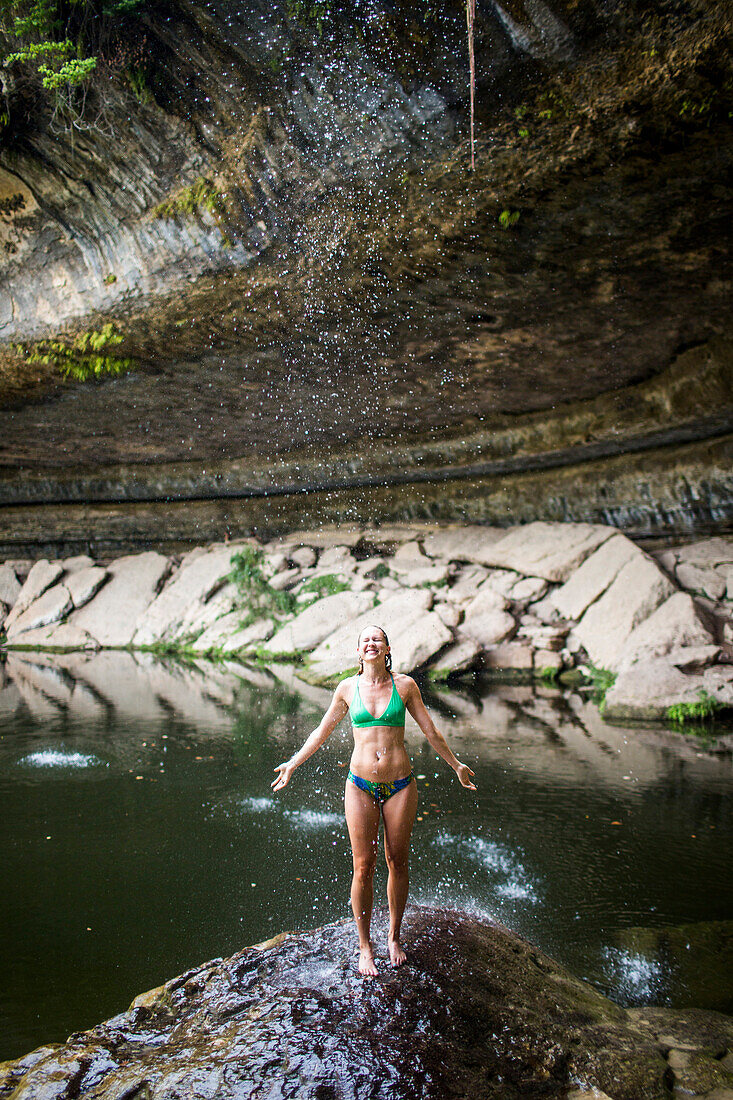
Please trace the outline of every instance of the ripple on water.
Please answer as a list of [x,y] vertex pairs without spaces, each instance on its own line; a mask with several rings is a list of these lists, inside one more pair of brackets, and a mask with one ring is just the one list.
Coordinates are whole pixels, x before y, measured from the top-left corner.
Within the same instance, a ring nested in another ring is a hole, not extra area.
[[20,759],[18,763],[22,766],[38,768],[85,768],[99,766],[109,766],[94,755],[77,752],[66,752],[62,750],[41,750],[29,754]]
[[535,883],[513,851],[500,843],[477,836],[457,837],[448,832],[444,831],[437,834],[434,841],[438,847],[450,849],[463,858],[477,864],[495,878],[494,889],[497,895],[508,900],[521,900],[535,903],[539,900]]

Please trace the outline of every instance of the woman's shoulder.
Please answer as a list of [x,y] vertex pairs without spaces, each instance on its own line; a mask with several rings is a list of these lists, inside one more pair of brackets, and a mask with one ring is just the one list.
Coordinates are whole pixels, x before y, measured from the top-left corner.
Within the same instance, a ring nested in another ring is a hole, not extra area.
[[355,690],[358,679],[358,673],[355,675],[350,675],[342,679],[337,685],[335,691],[335,697],[344,699],[349,702]]
[[416,681],[409,675],[397,672],[393,672],[394,683],[401,695],[405,695],[417,688]]

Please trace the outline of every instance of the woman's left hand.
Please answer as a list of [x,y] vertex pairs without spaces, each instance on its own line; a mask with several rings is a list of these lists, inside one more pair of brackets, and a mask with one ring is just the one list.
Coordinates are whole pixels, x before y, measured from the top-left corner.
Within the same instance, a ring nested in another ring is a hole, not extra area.
[[456,774],[462,786],[473,791],[477,789],[471,779],[475,774],[467,765],[460,763],[456,769]]

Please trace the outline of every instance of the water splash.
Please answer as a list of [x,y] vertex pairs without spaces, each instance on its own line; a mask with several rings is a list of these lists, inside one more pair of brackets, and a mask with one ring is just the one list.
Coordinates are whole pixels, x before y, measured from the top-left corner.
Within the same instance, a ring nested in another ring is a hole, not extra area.
[[668,975],[660,961],[627,949],[605,947],[602,953],[605,968],[611,989],[611,996],[623,1004],[658,1004],[668,1002]]
[[337,813],[303,809],[305,810],[286,810],[284,816],[299,827],[310,830],[330,829],[336,827],[342,827],[344,823],[344,815]]
[[500,843],[477,836],[457,837],[444,830],[436,836],[434,842],[439,848],[447,848],[455,852],[462,858],[477,864],[494,878],[505,881],[494,881],[494,890],[497,895],[508,900],[521,900],[535,903],[539,900],[536,885],[521,862],[513,851]]
[[97,766],[108,766],[105,762],[93,755],[76,752],[66,752],[62,750],[40,750],[24,756],[18,763],[23,766],[42,768],[85,768]]

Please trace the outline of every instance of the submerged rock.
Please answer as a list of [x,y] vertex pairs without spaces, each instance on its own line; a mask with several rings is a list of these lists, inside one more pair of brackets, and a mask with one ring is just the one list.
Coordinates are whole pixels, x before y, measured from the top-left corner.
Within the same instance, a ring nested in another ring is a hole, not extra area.
[[135,999],[129,1010],[86,1032],[72,1035],[66,1044],[45,1047],[0,1068],[0,1095],[22,1100],[47,1096],[107,1100],[146,1096],[150,1100],[185,1096],[187,1100],[272,1100],[276,1097],[423,1100],[565,1097],[572,1088],[592,1095],[592,1088],[617,1100],[663,1100],[676,1071],[665,1057],[671,1046],[685,1050],[694,1058],[700,1080],[715,1078],[716,1085],[733,1084],[733,1076],[719,1059],[733,1047],[733,1019],[710,1012],[683,1013],[657,1009],[624,1011],[507,929],[461,912],[420,907],[409,910],[404,934],[410,961],[399,971],[388,970],[382,957],[380,979],[366,983],[356,975],[352,922],[339,922],[313,932],[288,934],[192,970]]

